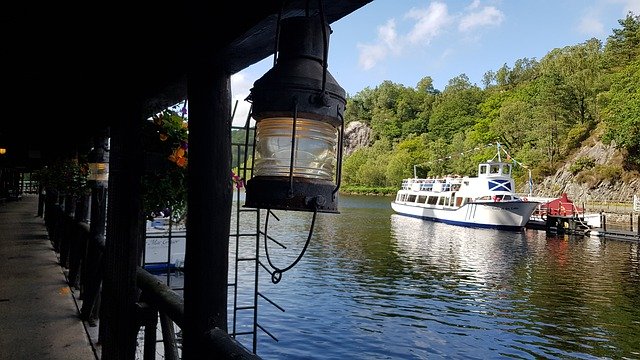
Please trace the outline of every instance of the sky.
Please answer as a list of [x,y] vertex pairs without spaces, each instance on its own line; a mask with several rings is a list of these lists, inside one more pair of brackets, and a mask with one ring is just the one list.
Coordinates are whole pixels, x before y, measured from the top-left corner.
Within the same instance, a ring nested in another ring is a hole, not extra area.
[[[620,28],[619,20],[624,19],[630,10],[635,15],[640,14],[640,0],[452,0],[448,1],[418,0],[375,0],[345,17],[331,24],[328,70],[351,97],[366,88],[374,89],[386,80],[408,87],[415,87],[422,78],[431,76],[435,88],[442,91],[452,78],[465,74],[472,83],[482,87],[482,77],[488,71],[495,71],[504,65],[512,67],[516,60],[525,58],[539,60],[553,49],[580,44],[592,38],[598,38],[604,43],[614,28]],[[245,100],[254,82],[273,66],[273,55],[230,77],[233,100],[238,104],[233,123],[240,126],[246,122],[249,105]]]

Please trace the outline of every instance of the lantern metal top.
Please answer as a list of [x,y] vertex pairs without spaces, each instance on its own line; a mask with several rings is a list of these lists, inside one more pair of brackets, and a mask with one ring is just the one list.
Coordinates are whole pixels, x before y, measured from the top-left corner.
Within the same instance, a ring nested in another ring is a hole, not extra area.
[[281,24],[281,35],[279,39],[279,56],[274,67],[255,82],[248,99],[253,103],[252,116],[258,121],[265,118],[278,117],[293,117],[293,103],[296,102],[297,117],[327,122],[338,128],[342,123],[342,117],[346,104],[346,92],[327,70],[325,61],[330,31],[329,25],[318,16],[302,16],[282,19]]

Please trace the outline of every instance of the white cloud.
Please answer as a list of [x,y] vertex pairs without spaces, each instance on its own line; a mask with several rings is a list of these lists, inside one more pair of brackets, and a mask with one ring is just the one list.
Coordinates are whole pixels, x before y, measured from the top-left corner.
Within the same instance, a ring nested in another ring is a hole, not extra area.
[[359,63],[360,67],[364,70],[368,70],[376,66],[379,61],[383,60],[387,56],[388,52],[384,45],[380,44],[369,45],[363,44],[358,44],[359,54]]
[[246,72],[239,72],[231,76],[232,102],[232,106],[235,106],[237,100],[237,106],[233,122],[233,126],[242,126],[245,124],[250,108],[250,104],[245,99],[250,94],[250,90],[253,85],[253,82],[249,80]]
[[448,25],[451,21],[446,4],[437,2],[432,2],[427,9],[411,9],[404,17],[415,20],[417,21],[407,36],[408,41],[414,44],[424,42],[428,43],[440,33],[442,29]]
[[604,26],[602,22],[592,13],[591,13],[582,17],[579,21],[577,27],[578,31],[583,34],[590,36],[596,35],[600,35],[604,34]]
[[411,30],[406,35],[398,35],[395,19],[390,19],[383,25],[378,28],[376,40],[370,44],[358,44],[359,54],[359,64],[362,69],[368,70],[374,67],[381,61],[391,55],[400,55],[405,47],[409,44],[428,43],[439,34],[440,30],[450,22],[446,5],[439,2],[432,2],[427,9],[412,9],[405,15],[405,19],[415,20]]
[[[496,8],[492,6],[488,6],[483,8],[479,11],[465,15],[461,19],[458,27],[460,31],[466,32],[471,31],[479,27],[486,26],[496,26],[501,24],[504,19],[504,15],[501,11]],[[478,7],[475,5],[474,9]]]
[[359,50],[359,64],[362,69],[367,70],[371,69],[380,61],[387,57],[390,52],[395,52],[399,51],[395,26],[395,20],[390,18],[385,25],[379,27],[377,41],[373,44],[358,44],[357,46]]
[[378,37],[381,42],[386,46],[393,50],[397,45],[397,36],[395,20],[390,18],[384,26],[379,27],[378,32]]
[[505,17],[504,13],[494,6],[488,6],[482,7],[480,0],[474,0],[465,9],[466,14],[454,15],[450,14],[447,6],[444,2],[432,1],[427,8],[413,8],[406,13],[403,19],[409,23],[411,29],[404,33],[400,33],[395,19],[390,19],[383,25],[378,27],[377,38],[371,43],[357,45],[359,52],[359,65],[364,70],[370,70],[390,55],[400,56],[408,46],[413,50],[426,46],[443,34],[456,18],[461,19],[458,25],[459,30],[467,32],[484,26],[498,26],[503,22]]
[[474,0],[467,8],[468,10],[472,10],[476,9],[480,7],[480,0]]

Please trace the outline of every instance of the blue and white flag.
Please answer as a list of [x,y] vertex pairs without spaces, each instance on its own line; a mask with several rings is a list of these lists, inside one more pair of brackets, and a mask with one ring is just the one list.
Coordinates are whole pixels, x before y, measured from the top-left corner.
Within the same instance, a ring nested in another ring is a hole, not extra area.
[[511,191],[511,187],[510,180],[490,180],[489,179],[488,184],[489,191]]

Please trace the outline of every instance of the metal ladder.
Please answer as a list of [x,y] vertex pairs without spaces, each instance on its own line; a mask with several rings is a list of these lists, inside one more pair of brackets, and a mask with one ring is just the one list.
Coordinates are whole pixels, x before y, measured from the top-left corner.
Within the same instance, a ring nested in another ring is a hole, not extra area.
[[[257,338],[259,329],[277,342],[279,340],[258,322],[258,300],[262,299],[282,312],[286,311],[259,291],[259,273],[261,268],[270,272],[260,261],[260,236],[265,234],[261,231],[261,209],[249,208],[244,208],[240,189],[235,189],[234,193],[235,199],[235,205],[233,210],[235,214],[235,228],[231,229],[230,240],[234,248],[233,276],[228,283],[229,289],[233,298],[232,303],[231,328],[228,334],[237,339],[251,336],[251,351],[257,355]],[[255,128],[248,128],[248,119],[246,127],[236,127],[232,126],[232,130],[245,130],[245,143],[232,143],[232,147],[235,151],[238,175],[242,174],[242,179],[246,179],[247,175],[251,170],[246,161],[249,155],[253,156],[253,144],[249,144],[250,134]],[[249,314],[247,319],[245,314]]]

